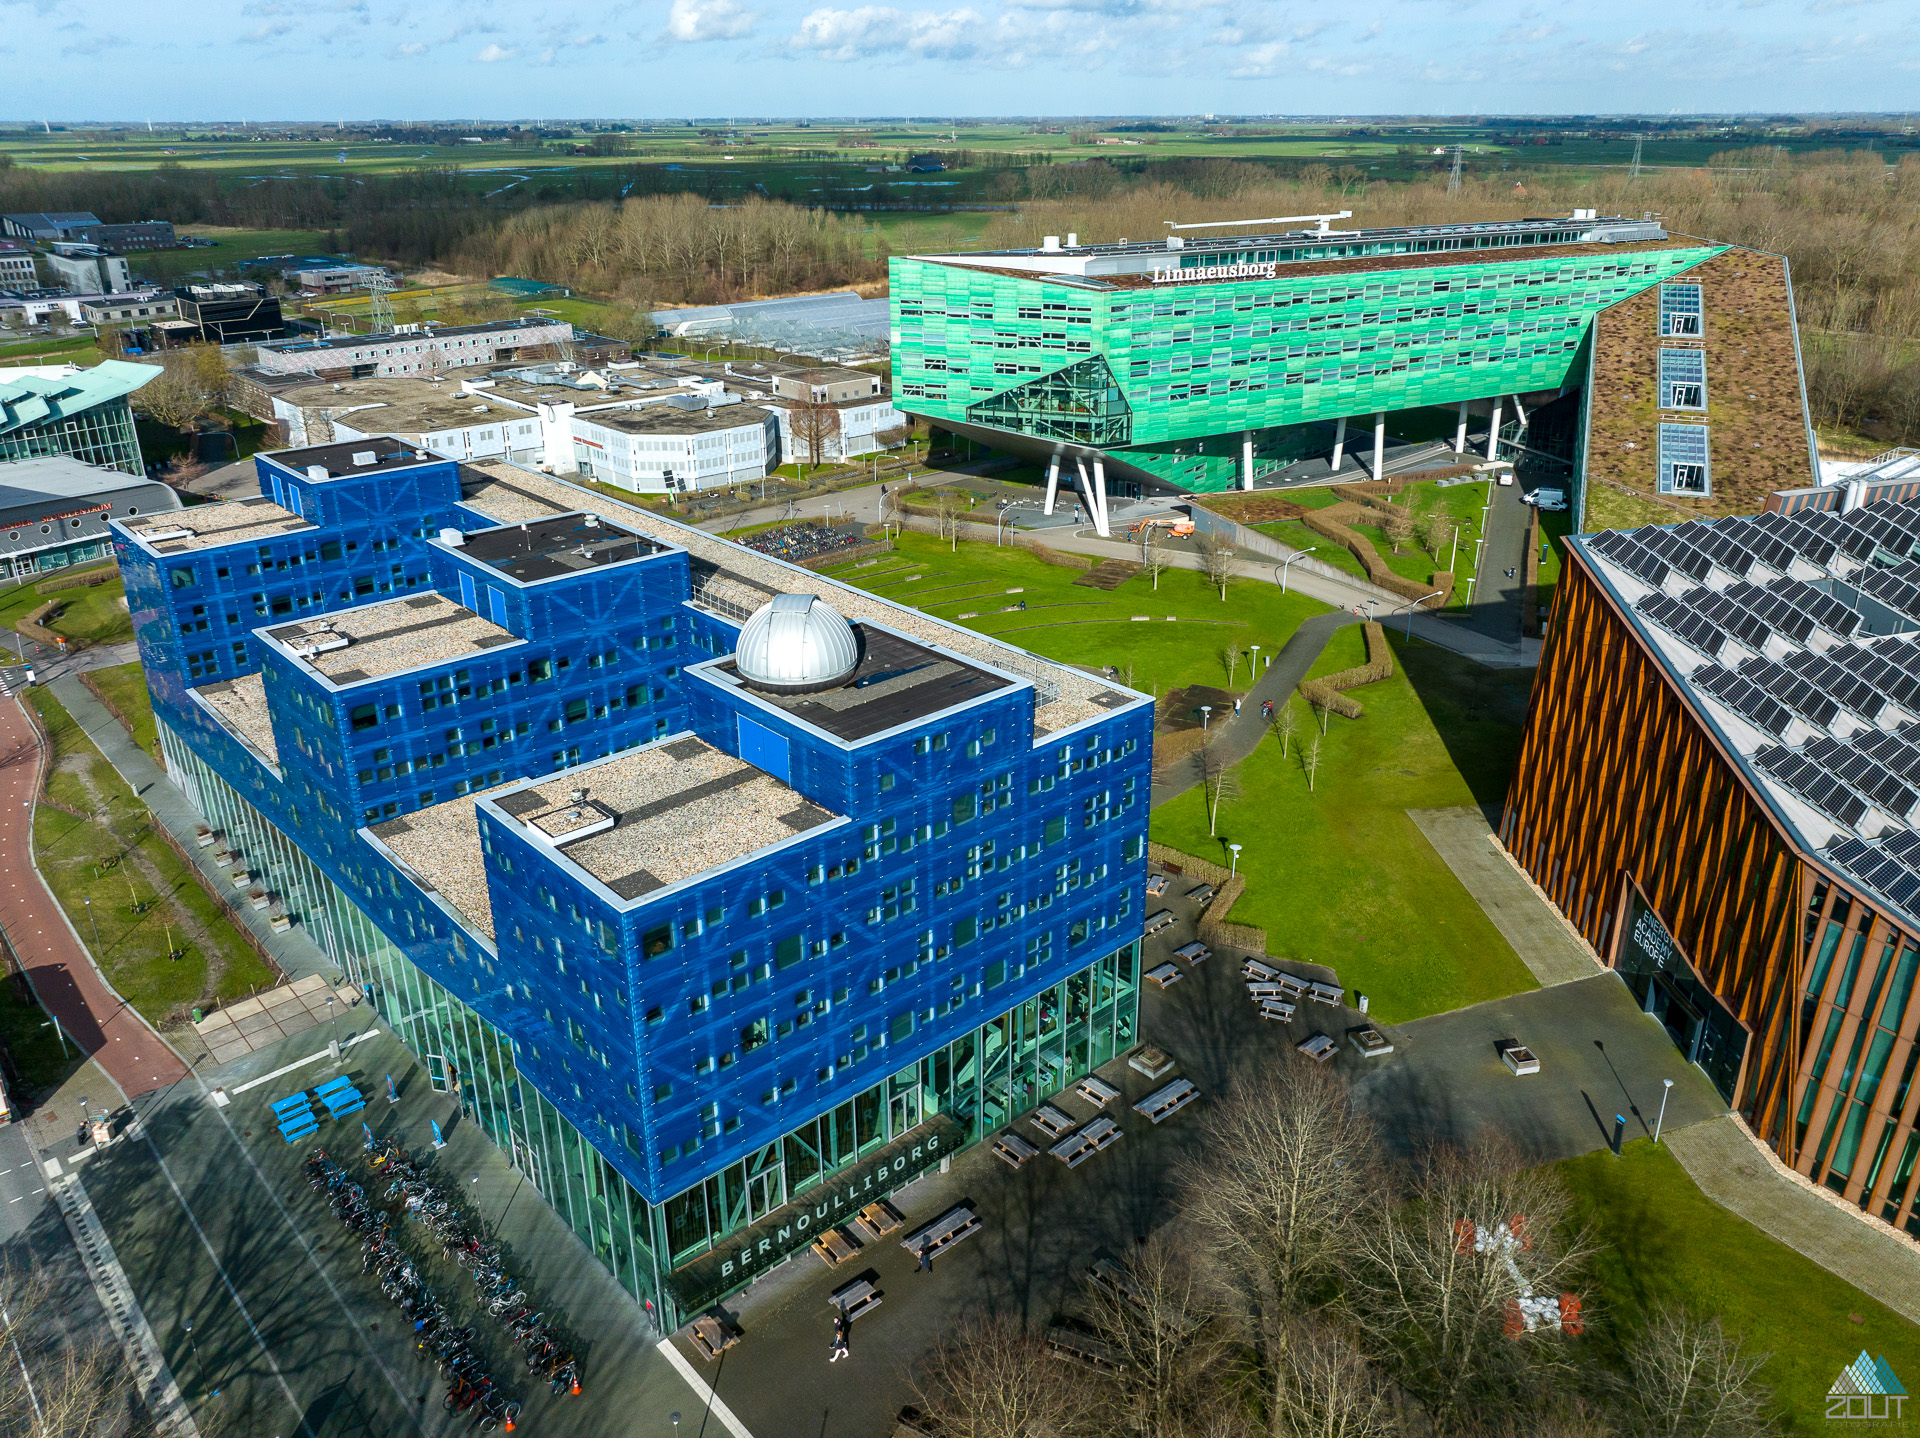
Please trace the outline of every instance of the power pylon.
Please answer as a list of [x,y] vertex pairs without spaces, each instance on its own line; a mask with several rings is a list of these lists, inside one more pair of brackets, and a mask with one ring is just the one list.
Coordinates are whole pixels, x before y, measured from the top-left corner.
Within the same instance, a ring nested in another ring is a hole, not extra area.
[[395,320],[389,293],[391,282],[388,276],[382,274],[370,278],[368,282],[370,325],[375,334],[394,333]]
[[1447,194],[1454,196],[1462,192],[1463,148],[1459,143],[1453,147],[1453,155]]
[[1628,179],[1637,178],[1640,174],[1644,139],[1644,135],[1636,135],[1635,143]]

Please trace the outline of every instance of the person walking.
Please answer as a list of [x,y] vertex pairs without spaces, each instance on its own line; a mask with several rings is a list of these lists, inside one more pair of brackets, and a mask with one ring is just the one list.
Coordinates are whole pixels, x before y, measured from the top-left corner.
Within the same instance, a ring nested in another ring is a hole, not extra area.
[[849,1320],[843,1311],[836,1319],[835,1323],[830,1362],[837,1362],[842,1358],[850,1356],[849,1341]]
[[1240,716],[1241,711],[1242,699],[1236,695],[1234,702],[1234,714],[1236,718]]

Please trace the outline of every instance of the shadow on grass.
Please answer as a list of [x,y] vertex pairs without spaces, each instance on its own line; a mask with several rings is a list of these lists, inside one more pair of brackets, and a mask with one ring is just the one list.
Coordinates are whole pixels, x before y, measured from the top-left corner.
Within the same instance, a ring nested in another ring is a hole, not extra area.
[[1389,627],[1388,633],[1396,661],[1476,802],[1496,826],[1515,767],[1535,671],[1495,669],[1416,639],[1409,641]]

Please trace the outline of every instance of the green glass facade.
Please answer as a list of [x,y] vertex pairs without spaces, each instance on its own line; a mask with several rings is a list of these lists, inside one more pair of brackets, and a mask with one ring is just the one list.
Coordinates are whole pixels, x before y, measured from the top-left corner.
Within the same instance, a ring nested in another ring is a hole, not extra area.
[[117,397],[73,413],[49,417],[43,421],[25,424],[0,432],[0,462],[50,456],[68,455],[88,464],[137,476],[145,473],[133,414],[127,398]]
[[1276,263],[1273,276],[1206,279],[1262,266],[1229,253],[1204,256],[1169,282],[1065,279],[984,269],[991,256],[965,262],[896,257],[891,263],[894,398],[897,407],[931,421],[1019,435],[1029,450],[1060,444],[1089,446],[1148,474],[1197,492],[1231,489],[1240,477],[1244,437],[1254,435],[1256,472],[1288,462],[1301,451],[1287,430],[1310,422],[1576,386],[1585,374],[1587,329],[1599,311],[1725,249],[1714,245],[1652,247],[1624,242],[1601,253],[1542,245],[1472,260],[1368,271],[1349,259],[1340,270]]

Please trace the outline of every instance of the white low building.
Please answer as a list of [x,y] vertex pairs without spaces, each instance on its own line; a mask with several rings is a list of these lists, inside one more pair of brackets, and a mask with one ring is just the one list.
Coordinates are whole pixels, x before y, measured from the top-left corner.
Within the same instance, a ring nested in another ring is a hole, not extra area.
[[573,466],[581,476],[643,493],[679,493],[718,488],[763,478],[778,449],[778,426],[770,409],[736,402],[716,404],[694,399],[647,405],[638,409],[597,411],[573,415]]
[[[893,433],[904,435],[909,418],[893,406],[889,397],[812,406],[772,397],[763,402],[778,415],[780,463],[823,463],[872,453],[890,447],[883,437]],[[809,440],[809,418],[799,417],[809,411],[834,415],[825,432],[820,435],[820,454],[816,455]]]

